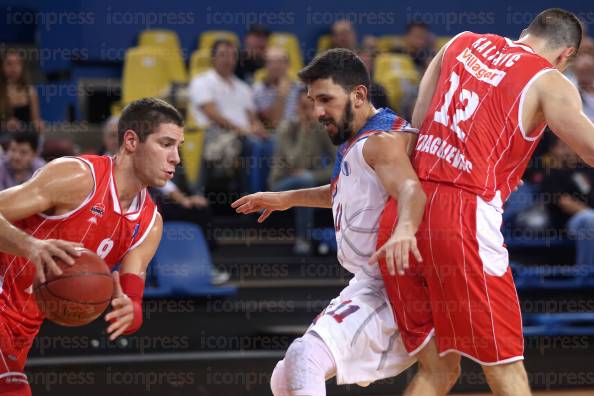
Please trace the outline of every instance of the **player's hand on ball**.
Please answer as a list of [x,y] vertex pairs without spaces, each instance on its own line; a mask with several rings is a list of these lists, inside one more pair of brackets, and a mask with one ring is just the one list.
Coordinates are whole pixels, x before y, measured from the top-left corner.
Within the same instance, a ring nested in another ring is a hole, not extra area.
[[79,257],[81,254],[80,250],[83,246],[82,244],[61,240],[53,239],[43,240],[35,238],[31,238],[27,258],[36,266],[36,282],[41,283],[46,282],[46,273],[51,273],[55,276],[60,276],[62,271],[55,260],[56,258],[69,265],[73,265],[75,261],[72,257]]
[[112,311],[105,316],[106,321],[111,322],[107,329],[107,333],[110,334],[109,339],[112,341],[122,334],[133,322],[134,317],[132,300],[127,295],[123,293],[120,283],[119,272],[113,272],[114,286],[114,295],[111,303],[112,307]]
[[231,204],[232,208],[235,208],[237,213],[244,214],[248,214],[262,211],[262,212],[258,219],[259,223],[263,222],[274,211],[280,211],[287,210],[290,206],[286,199],[286,195],[282,192],[258,192],[258,193],[247,195],[237,200]]
[[411,227],[406,226],[400,227],[397,226],[395,231],[387,242],[370,257],[369,264],[375,264],[380,258],[385,256],[386,262],[386,266],[390,275],[396,275],[396,269],[399,275],[404,275],[405,270],[409,268],[409,254],[412,253],[418,262],[422,262],[422,257],[418,249],[415,234]]

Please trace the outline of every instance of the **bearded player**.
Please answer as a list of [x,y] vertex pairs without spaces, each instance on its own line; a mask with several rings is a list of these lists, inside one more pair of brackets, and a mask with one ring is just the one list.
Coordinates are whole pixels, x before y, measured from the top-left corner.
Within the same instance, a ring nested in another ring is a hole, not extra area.
[[409,159],[409,151],[414,144],[416,133],[407,122],[388,109],[375,109],[368,99],[369,75],[363,63],[353,52],[343,49],[334,49],[321,54],[299,73],[299,77],[308,87],[308,96],[312,101],[315,115],[325,128],[333,143],[339,146],[331,184],[316,188],[279,192],[258,193],[240,198],[231,205],[241,214],[263,211],[258,222],[264,221],[274,210],[283,210],[296,206],[332,208],[338,247],[338,258],[342,266],[354,275],[349,284],[314,321],[305,334],[290,345],[283,360],[276,365],[271,378],[271,387],[274,396],[325,395],[325,380],[335,376],[337,384],[365,384],[396,375],[415,362],[404,351],[386,295],[378,266],[367,264],[375,249],[379,219],[388,196],[398,200],[401,216],[392,233],[392,240],[384,246],[383,250],[389,257],[410,251],[420,260],[416,247],[415,234],[422,215],[425,198]]
[[[419,359],[419,369],[405,395],[445,395],[457,380],[461,355],[480,363],[491,388],[496,395],[529,395],[530,391],[523,363],[523,339],[520,307],[500,229],[502,205],[520,181],[529,159],[541,138],[546,125],[590,165],[594,165],[594,124],[583,114],[581,100],[577,90],[562,74],[580,46],[582,28],[576,16],[559,8],[541,12],[516,41],[492,34],[461,33],[450,41],[434,58],[421,82],[419,95],[413,114],[413,126],[421,127],[412,162],[427,195],[427,204],[417,236],[419,249],[424,261],[411,260],[410,268],[403,251],[396,264],[405,269],[404,274],[392,276],[382,267],[385,283],[406,350]],[[396,220],[396,203],[389,201],[382,219],[378,247],[387,239]]]
[[0,279],[0,394],[30,395],[30,388],[23,370],[28,352],[43,320],[32,293],[34,283],[45,282],[45,273],[62,274],[54,259],[59,258],[71,265],[77,255],[77,247],[82,246],[95,252],[112,268],[121,262],[119,272],[114,272],[115,291],[111,311],[106,317],[111,341],[121,335],[135,332],[142,324],[142,299],[144,288],[145,271],[159,244],[162,232],[162,219],[147,191],[146,186],[162,186],[173,177],[175,168],[180,161],[178,149],[183,140],[183,120],[178,111],[165,102],[157,99],[142,99],[128,105],[124,110],[118,124],[120,148],[115,157],[85,155],[54,160],[41,169],[28,181],[22,185],[0,192],[0,251]]

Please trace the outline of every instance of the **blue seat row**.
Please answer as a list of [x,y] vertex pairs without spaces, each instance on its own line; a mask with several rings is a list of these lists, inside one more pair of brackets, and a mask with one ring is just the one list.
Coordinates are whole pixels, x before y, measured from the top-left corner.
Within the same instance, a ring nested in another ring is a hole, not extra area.
[[214,286],[210,283],[213,265],[207,243],[201,229],[194,224],[183,222],[165,222],[163,229],[163,237],[151,265],[151,275],[154,277],[145,290],[145,297],[181,297],[204,296],[222,296],[233,295],[237,288],[229,286]]
[[510,264],[512,268],[515,283],[518,290],[537,289],[562,290],[579,289],[587,289],[594,288],[594,268],[589,266],[554,266],[550,265],[544,266],[526,266],[512,262]]

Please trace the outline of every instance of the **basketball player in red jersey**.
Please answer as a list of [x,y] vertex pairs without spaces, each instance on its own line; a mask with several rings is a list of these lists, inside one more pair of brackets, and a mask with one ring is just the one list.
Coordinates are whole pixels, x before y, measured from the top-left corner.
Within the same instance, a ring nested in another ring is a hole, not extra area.
[[[413,157],[413,163],[428,198],[422,223],[417,234],[418,246],[424,260],[421,264],[407,257],[396,257],[396,265],[405,274],[392,276],[386,268],[393,264],[380,261],[385,283],[404,343],[409,353],[418,357],[419,369],[405,395],[442,395],[447,393],[459,376],[461,354],[481,364],[491,389],[498,395],[529,395],[530,391],[523,363],[523,339],[520,307],[500,229],[502,205],[518,183],[546,125],[560,138],[570,145],[588,164],[594,165],[594,126],[583,113],[579,91],[561,74],[579,48],[583,30],[576,16],[561,9],[551,9],[540,13],[516,41],[495,35],[464,32],[453,38],[434,58],[421,82],[419,95],[413,114],[413,126],[421,128]],[[391,200],[384,209],[378,246],[388,239],[396,219],[396,204]]]
[[143,99],[132,103],[124,109],[118,125],[120,148],[115,157],[85,155],[78,157],[65,157],[51,162],[37,172],[32,179],[22,185],[0,192],[0,252],[0,288],[0,394],[29,395],[30,389],[23,368],[30,348],[43,320],[32,293],[34,284],[45,281],[44,272],[62,273],[52,257],[57,257],[72,265],[77,246],[82,246],[95,252],[112,268],[121,262],[120,272],[114,272],[115,293],[112,303],[112,310],[106,317],[110,339],[136,331],[142,324],[142,301],[145,271],[159,244],[162,232],[162,220],[147,191],[146,186],[162,186],[173,176],[176,165],[180,162],[178,149],[183,139],[183,119],[177,110],[159,99]]

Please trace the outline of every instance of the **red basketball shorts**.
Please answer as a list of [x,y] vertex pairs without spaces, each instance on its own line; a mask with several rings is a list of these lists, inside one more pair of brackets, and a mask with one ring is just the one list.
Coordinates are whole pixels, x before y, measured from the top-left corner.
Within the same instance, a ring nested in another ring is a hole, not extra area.
[[24,372],[24,368],[28,353],[32,340],[28,337],[19,337],[14,335],[4,318],[0,318],[0,395],[5,396],[26,396],[31,394],[27,378]]
[[[404,275],[388,275],[384,259],[379,261],[386,289],[406,348],[411,355],[417,353],[434,336],[441,356],[453,351],[486,365],[501,364],[523,359],[524,348],[520,307],[500,229],[501,223],[501,213],[474,194],[445,185],[428,182],[422,182],[427,198],[427,203],[422,223],[417,234],[417,242],[423,260],[420,264],[410,257],[411,266]],[[396,202],[391,198],[387,203],[381,218],[378,239],[378,247],[383,245],[391,235],[397,220]]]

